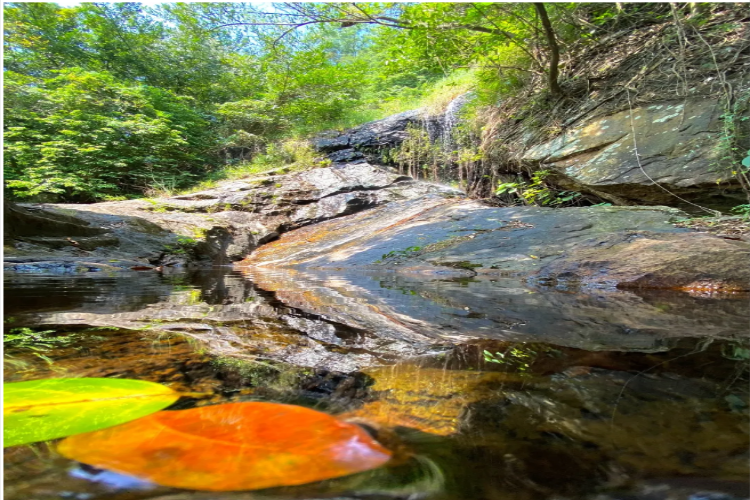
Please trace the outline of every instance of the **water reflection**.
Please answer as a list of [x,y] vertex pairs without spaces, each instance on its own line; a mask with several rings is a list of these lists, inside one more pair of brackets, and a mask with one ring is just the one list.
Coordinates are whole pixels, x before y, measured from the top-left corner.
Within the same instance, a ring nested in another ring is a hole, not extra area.
[[288,305],[319,314],[324,314],[344,323],[366,329],[375,330],[397,338],[448,340],[452,342],[478,338],[550,343],[593,350],[613,349],[658,351],[663,348],[663,339],[690,336],[747,337],[750,314],[746,296],[732,296],[725,298],[695,297],[682,293],[616,291],[604,293],[561,291],[526,285],[516,279],[485,279],[473,278],[441,279],[410,275],[354,273],[331,276],[291,270],[277,271],[250,269],[244,272],[261,287],[271,290]]
[[[748,322],[750,317],[745,297],[718,299],[659,292],[595,294],[534,288],[512,280],[432,280],[422,276],[347,274],[318,275],[289,272],[241,273],[217,270],[170,275],[131,273],[121,278],[8,276],[6,313],[15,321],[5,326],[41,326],[74,340],[45,354],[49,362],[30,352],[11,351],[26,367],[6,363],[6,380],[69,376],[109,376],[158,381],[180,390],[212,393],[208,399],[182,401],[180,408],[234,401],[266,400],[304,404],[362,422],[401,459],[381,469],[321,483],[250,493],[205,493],[158,487],[144,490],[134,483],[95,480],[107,476],[59,457],[44,445],[9,448],[6,453],[6,499],[83,499],[218,500],[344,498],[516,499],[672,500],[748,498],[748,423],[750,419]],[[86,330],[93,325],[121,326],[128,329]]]

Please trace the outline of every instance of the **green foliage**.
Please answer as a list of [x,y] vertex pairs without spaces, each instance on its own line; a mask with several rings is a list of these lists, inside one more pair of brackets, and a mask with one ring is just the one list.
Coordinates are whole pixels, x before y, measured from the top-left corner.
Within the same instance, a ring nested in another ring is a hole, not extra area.
[[18,359],[15,355],[9,354],[8,351],[12,351],[14,354],[18,352],[30,351],[33,355],[52,365],[53,361],[45,354],[54,348],[66,347],[76,343],[80,340],[80,336],[75,334],[59,335],[53,330],[40,330],[24,327],[20,328],[12,328],[4,332],[3,337],[4,362],[18,369],[22,369],[26,367],[27,363]]
[[408,257],[413,254],[422,250],[422,247],[418,246],[410,246],[403,250],[394,250],[382,255],[381,259],[375,262],[382,262],[382,261],[394,258],[401,258]]
[[747,151],[747,156],[741,161],[741,165],[746,168],[749,169],[750,169],[750,150]]
[[415,179],[432,177],[433,181],[443,176],[444,172],[440,172],[450,163],[449,155],[437,144],[431,142],[427,132],[423,127],[415,126],[409,126],[406,131],[406,137],[400,145],[389,152],[387,160],[395,162],[398,166],[400,171],[406,173]]
[[543,355],[549,357],[557,357],[561,355],[560,351],[551,347],[541,344],[530,344],[523,343],[515,345],[511,345],[503,352],[495,352],[494,354],[487,350],[483,350],[484,361],[488,363],[493,363],[505,365],[509,369],[519,372],[521,374],[528,374],[535,360]]
[[195,247],[199,242],[195,239],[191,237],[187,236],[177,235],[177,243],[173,245],[165,245],[163,250],[167,253],[175,255],[188,255],[193,251]]
[[309,141],[297,139],[288,139],[269,144],[264,155],[260,155],[253,159],[252,165],[256,170],[283,167],[288,167],[288,171],[308,169],[323,166],[327,166],[330,162],[319,156],[312,147]]
[[63,201],[82,201],[95,200],[124,193],[142,191],[157,179],[171,179],[177,186],[188,184],[196,175],[204,159],[200,152],[202,142],[206,140],[206,123],[202,116],[191,107],[190,100],[161,89],[140,85],[136,86],[119,83],[108,73],[68,70],[59,72],[51,78],[36,79],[9,72],[5,73],[5,180],[13,195],[21,199],[46,195]]
[[46,351],[53,347],[66,345],[72,342],[72,338],[65,336],[60,337],[48,335],[56,333],[54,330],[37,331],[30,328],[23,327],[21,328],[12,328],[3,334],[3,346],[5,350],[9,349],[27,349],[35,351]]
[[750,361],[750,347],[747,343],[737,342],[731,342],[722,345],[722,353],[723,357],[731,360],[740,361]]
[[[86,3],[68,9],[52,4],[9,3],[5,5],[6,121],[6,181],[11,194],[20,198],[71,201],[117,199],[141,193],[171,193],[203,181],[210,183],[285,165],[306,169],[320,165],[313,157],[290,159],[283,141],[334,128],[345,128],[419,106],[440,112],[454,97],[474,89],[479,104],[495,104],[500,96],[543,74],[547,60],[531,4],[478,4],[436,3],[335,5],[322,3],[275,4],[273,16],[251,3],[179,3],[148,7],[137,3]],[[417,177],[441,177],[436,165],[458,165],[458,176],[465,186],[488,155],[464,143],[453,152],[422,151],[417,137],[398,159]],[[574,41],[582,32],[571,13],[579,7],[569,4],[548,4],[548,13],[562,41]]]
[[576,202],[574,201],[582,195],[580,193],[571,191],[556,191],[545,182],[545,179],[550,176],[552,172],[548,170],[540,170],[531,175],[530,182],[522,180],[515,182],[500,183],[497,187],[496,194],[501,195],[507,193],[516,195],[526,204],[540,206],[550,206],[559,207],[569,205]]
[[485,362],[507,365],[511,369],[517,371],[522,374],[528,373],[531,365],[537,356],[537,352],[530,347],[520,346],[512,346],[505,352],[497,352],[493,354],[485,349],[483,352]]
[[741,204],[743,205],[738,205],[732,208],[731,211],[741,216],[745,219],[750,219],[750,204]]
[[[742,136],[742,123],[750,120],[748,113],[750,109],[750,95],[744,94],[735,100],[732,105],[726,104],[724,112],[721,116],[722,126],[715,149],[717,160],[713,165],[713,169],[738,180],[750,199],[750,151],[744,151],[740,144],[747,141],[749,137]],[[729,96],[726,101],[730,101]]]

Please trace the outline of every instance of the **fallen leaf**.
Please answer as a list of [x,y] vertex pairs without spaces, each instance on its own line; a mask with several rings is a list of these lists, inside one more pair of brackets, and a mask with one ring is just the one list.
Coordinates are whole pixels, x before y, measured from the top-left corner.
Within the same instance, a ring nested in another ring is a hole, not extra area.
[[121,424],[161,410],[173,403],[180,397],[178,393],[162,385],[150,382],[126,379],[94,378],[78,378],[74,379],[51,379],[3,384],[4,442],[5,447],[59,438],[100,429]]
[[133,475],[165,486],[212,491],[246,490],[303,484],[347,475],[379,467],[389,460],[391,453],[374,440],[361,428],[326,414],[302,407],[271,403],[252,402],[223,404],[178,411],[163,411],[116,427],[67,438],[57,448],[63,456],[100,468]]

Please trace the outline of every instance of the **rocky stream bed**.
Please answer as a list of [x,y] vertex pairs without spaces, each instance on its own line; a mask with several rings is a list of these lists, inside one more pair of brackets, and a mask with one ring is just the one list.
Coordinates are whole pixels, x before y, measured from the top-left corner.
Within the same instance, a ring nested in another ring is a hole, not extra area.
[[117,377],[155,381],[197,396],[182,398],[173,409],[235,401],[271,401],[301,404],[359,422],[394,451],[397,458],[384,468],[343,479],[258,493],[203,493],[161,487],[63,459],[48,443],[6,449],[6,499],[258,499],[262,498],[609,499],[736,499],[748,497],[748,400],[750,245],[743,237],[688,229],[685,214],[671,207],[595,206],[561,209],[487,206],[450,187],[420,182],[362,160],[295,174],[275,170],[261,177],[224,183],[211,190],[171,198],[79,205],[6,205],[6,331],[31,328],[49,341],[41,351],[6,342],[5,381],[68,377]]

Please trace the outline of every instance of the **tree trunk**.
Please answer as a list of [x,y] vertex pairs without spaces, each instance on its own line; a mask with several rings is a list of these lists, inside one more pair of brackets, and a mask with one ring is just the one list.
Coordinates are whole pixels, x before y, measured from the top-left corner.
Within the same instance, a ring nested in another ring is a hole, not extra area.
[[545,32],[550,52],[550,57],[548,79],[549,90],[553,96],[558,96],[562,94],[558,81],[559,47],[545,7],[543,3],[535,3],[534,5],[541,21]]

